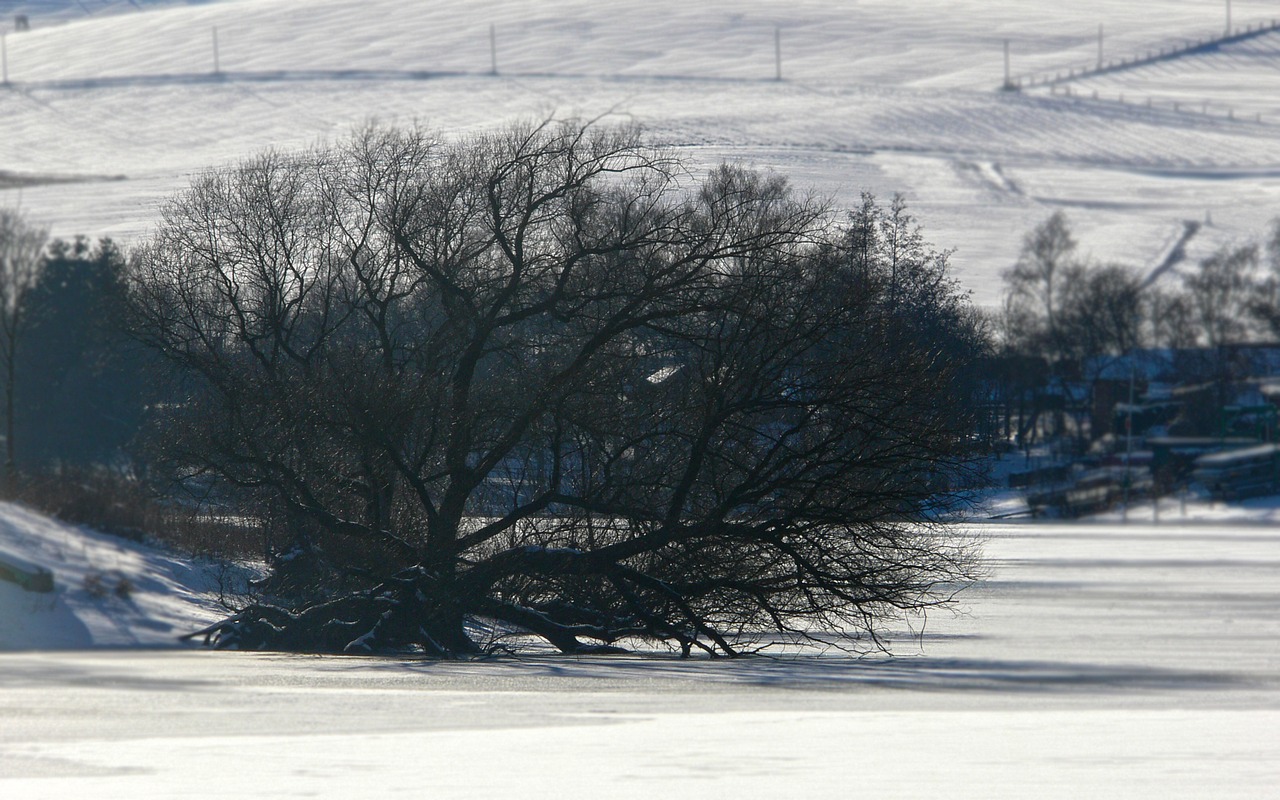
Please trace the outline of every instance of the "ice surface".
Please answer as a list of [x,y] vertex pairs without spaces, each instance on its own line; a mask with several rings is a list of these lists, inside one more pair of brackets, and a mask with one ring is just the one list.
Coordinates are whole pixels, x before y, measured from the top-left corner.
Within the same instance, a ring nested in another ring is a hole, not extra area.
[[[125,649],[0,654],[0,796],[29,798],[92,797],[357,797],[423,792],[433,798],[611,796],[633,798],[692,793],[713,796],[947,798],[1258,798],[1272,794],[1280,757],[1280,528],[1232,518],[1228,508],[1190,505],[1186,516],[1168,507],[1157,525],[1130,508],[1129,522],[983,524],[971,530],[985,539],[992,574],[962,596],[959,616],[936,614],[887,633],[897,658],[825,656],[712,661],[645,655],[582,658],[534,657],[458,663],[396,659]],[[99,559],[108,542],[82,544],[62,530],[65,547]],[[1280,505],[1273,499],[1254,501],[1246,516]],[[9,514],[7,532],[37,519]]]

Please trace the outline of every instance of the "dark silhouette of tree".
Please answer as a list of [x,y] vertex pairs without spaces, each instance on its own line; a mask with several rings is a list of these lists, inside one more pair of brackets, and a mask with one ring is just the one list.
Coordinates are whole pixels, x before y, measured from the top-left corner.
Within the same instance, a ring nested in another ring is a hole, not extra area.
[[366,130],[339,147],[299,155],[265,154],[235,168],[208,172],[168,206],[158,232],[130,261],[132,333],[179,366],[183,391],[158,422],[164,463],[242,507],[281,520],[342,579],[314,594],[269,598],[202,632],[219,647],[353,652],[416,649],[440,656],[476,651],[476,625],[540,637],[567,653],[634,639],[668,642],[687,653],[737,654],[768,632],[803,636],[831,630],[875,636],[880,619],[945,603],[975,569],[971,547],[932,521],[956,497],[974,456],[971,363],[982,344],[967,303],[946,275],[946,256],[927,249],[898,202],[886,213],[869,199],[848,223],[793,193],[783,178],[722,166],[695,185],[684,166],[628,129],[545,121],[446,144],[418,131]]
[[[1015,394],[1020,408],[1017,437],[1021,445],[1029,446],[1039,432],[1044,412],[1052,412],[1053,434],[1060,435],[1066,432],[1065,381],[1079,363],[1069,318],[1064,317],[1064,308],[1070,301],[1073,289],[1084,282],[1086,267],[1076,254],[1077,244],[1065,214],[1059,210],[1025,236],[1017,262],[1004,273],[1006,295],[999,319],[1003,350],[1000,358],[1005,367],[1042,362],[1048,369],[1042,373],[1036,370],[1009,381],[1010,370],[996,369],[997,376],[1004,376],[1000,386],[1008,407]],[[1042,379],[1029,387],[1024,378],[1037,374]]]
[[1003,274],[1008,290],[1006,297],[1005,323],[1010,339],[1031,345],[1052,363],[1061,359],[1068,343],[1059,318],[1065,290],[1079,279],[1083,268],[1076,255],[1077,245],[1065,213],[1058,211],[1026,235],[1017,263]]
[[1258,246],[1250,244],[1238,247],[1224,246],[1199,262],[1198,269],[1184,278],[1183,283],[1196,324],[1204,344],[1211,348],[1244,340],[1250,332],[1251,326],[1250,304],[1256,299],[1258,290],[1256,271],[1259,259]]
[[1140,293],[1142,329],[1140,339],[1154,347],[1162,347],[1174,350],[1195,347],[1197,336],[1191,303],[1179,286],[1163,287],[1156,284],[1142,287]]
[[1255,279],[1252,296],[1248,302],[1248,308],[1251,315],[1261,326],[1266,334],[1275,339],[1280,339],[1280,219],[1275,219],[1270,225],[1259,255],[1266,267],[1265,273]]
[[1062,332],[1063,353],[1081,363],[1091,360],[1101,363],[1109,356],[1118,356],[1140,345],[1143,325],[1140,278],[1122,265],[1110,264],[1089,267],[1081,270],[1074,281],[1063,290],[1058,325]]
[[0,368],[3,372],[5,428],[5,472],[8,489],[12,490],[16,474],[15,445],[15,417],[18,368],[18,356],[25,340],[29,325],[29,294],[38,282],[43,264],[42,255],[48,231],[33,224],[17,211],[0,208]]
[[109,239],[93,243],[79,237],[72,241],[55,240],[47,246],[39,278],[27,296],[29,333],[17,360],[23,379],[17,390],[16,424],[18,439],[24,443],[17,459],[23,469],[40,469],[53,465],[109,464],[126,458],[129,445],[140,427],[150,369],[146,355],[120,329],[124,292],[124,257]]

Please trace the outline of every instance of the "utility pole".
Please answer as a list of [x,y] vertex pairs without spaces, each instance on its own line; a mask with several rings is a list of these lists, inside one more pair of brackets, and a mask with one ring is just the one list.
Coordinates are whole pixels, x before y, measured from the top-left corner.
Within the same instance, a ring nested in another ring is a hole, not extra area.
[[1006,38],[1003,42],[1004,64],[1004,89],[1012,89],[1010,69],[1010,41]]
[[775,80],[782,81],[781,51],[780,36],[780,27],[775,25],[775,63],[776,69]]
[[496,34],[495,25],[491,23],[489,32],[491,56],[491,69],[490,74],[497,75],[498,71],[496,53]]
[[215,25],[212,29],[213,62],[214,66],[213,72],[216,75],[221,74],[220,65],[218,35],[218,30]]
[[1098,29],[1098,44],[1097,69],[1101,70],[1104,62],[1104,31],[1103,26],[1100,22]]

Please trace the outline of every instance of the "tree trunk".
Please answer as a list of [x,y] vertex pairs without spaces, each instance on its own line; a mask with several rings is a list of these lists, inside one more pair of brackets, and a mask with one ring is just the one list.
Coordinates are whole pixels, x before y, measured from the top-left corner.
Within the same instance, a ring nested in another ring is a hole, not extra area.
[[14,444],[15,424],[14,420],[15,402],[15,374],[16,348],[11,341],[9,345],[6,362],[5,406],[6,428],[4,487],[7,496],[13,497],[16,491],[17,473]]

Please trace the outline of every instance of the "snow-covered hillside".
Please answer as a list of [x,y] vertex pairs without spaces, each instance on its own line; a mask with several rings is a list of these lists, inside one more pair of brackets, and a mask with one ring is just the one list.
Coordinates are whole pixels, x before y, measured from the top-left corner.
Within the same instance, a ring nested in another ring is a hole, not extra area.
[[0,5],[0,13],[6,17],[4,29],[11,29],[17,16],[27,16],[27,24],[38,27],[65,21],[83,19],[87,17],[124,13],[135,13],[141,10],[158,8],[169,6],[212,1],[208,0],[4,0]]
[[41,568],[53,573],[53,593],[28,592],[14,583],[0,580],[0,650],[77,649],[91,647],[147,647],[176,645],[180,635],[196,630],[226,613],[217,603],[219,581],[230,575],[229,569],[194,561],[148,546],[59,522],[12,503],[0,503],[0,564],[10,564],[31,572]]
[[[1006,39],[1014,75],[1087,67],[1096,58],[1100,23],[1107,53],[1119,57],[1223,32],[1223,8],[1197,0],[1120,4],[1091,0],[1070,4],[863,0],[605,3],[582,0],[435,0],[430,3],[336,0],[242,0],[238,2],[137,4],[129,10],[49,0],[28,31],[5,37],[10,91],[0,90],[0,205],[20,204],[60,234],[110,235],[127,240],[147,233],[164,198],[183,186],[191,172],[270,146],[293,148],[336,137],[370,119],[429,125],[454,135],[528,115],[579,114],[635,118],[699,165],[735,159],[784,172],[847,205],[863,190],[904,193],[938,246],[956,248],[955,264],[980,303],[996,301],[999,273],[1015,258],[1023,232],[1058,208],[1069,211],[1086,248],[1097,256],[1153,268],[1186,219],[1213,219],[1189,245],[1190,258],[1259,231],[1280,209],[1280,32],[1202,54],[1076,83],[1071,97],[1046,91],[999,92]],[[1270,21],[1272,3],[1234,2],[1233,26]]]

